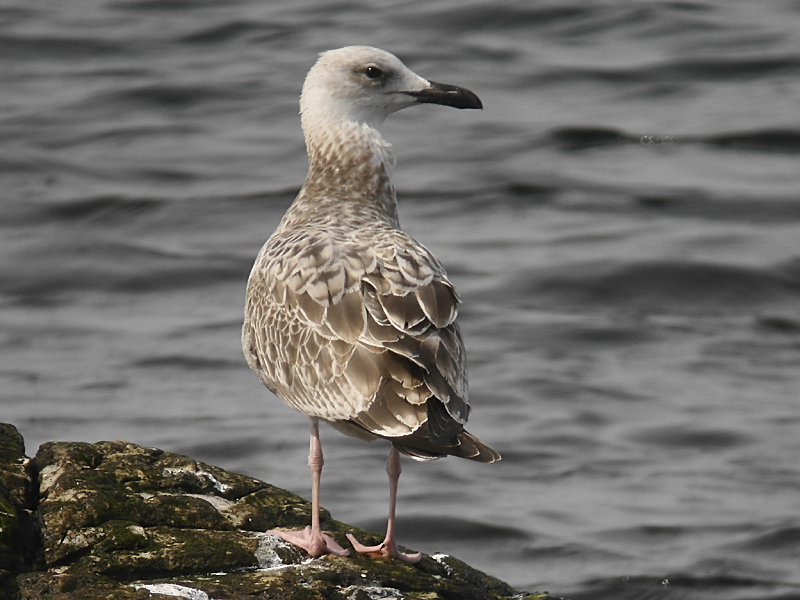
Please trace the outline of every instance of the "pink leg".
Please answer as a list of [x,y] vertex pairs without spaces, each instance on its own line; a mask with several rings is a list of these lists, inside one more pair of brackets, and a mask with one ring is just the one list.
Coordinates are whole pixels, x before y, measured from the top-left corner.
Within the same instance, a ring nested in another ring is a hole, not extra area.
[[285,531],[271,530],[267,532],[277,535],[286,541],[302,548],[312,557],[317,557],[327,554],[334,554],[340,556],[348,556],[349,552],[341,547],[331,538],[321,532],[319,518],[319,493],[321,473],[324,462],[319,438],[318,419],[312,418],[311,423],[310,449],[308,465],[312,475],[312,523],[310,527],[306,527],[303,531]]
[[399,454],[396,448],[392,445],[387,463],[387,473],[389,474],[390,492],[389,514],[386,537],[380,545],[369,547],[360,544],[352,534],[348,532],[347,536],[356,551],[361,554],[366,554],[375,558],[384,557],[393,557],[414,564],[419,562],[422,557],[422,553],[408,554],[398,551],[395,535],[395,521],[397,486],[401,470]]

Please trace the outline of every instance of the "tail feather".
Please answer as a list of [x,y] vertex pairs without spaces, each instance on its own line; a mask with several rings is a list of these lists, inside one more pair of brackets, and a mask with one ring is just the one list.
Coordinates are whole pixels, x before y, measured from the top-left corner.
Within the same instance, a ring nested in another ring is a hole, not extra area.
[[425,423],[413,433],[409,435],[398,437],[381,436],[370,431],[355,420],[347,421],[330,421],[332,426],[343,433],[370,441],[380,437],[389,441],[402,453],[416,460],[425,461],[433,460],[450,455],[479,462],[490,463],[501,460],[501,455],[468,432],[464,430],[446,440],[432,439],[429,428],[429,422]]
[[432,460],[449,455],[485,463],[497,462],[501,459],[501,455],[465,430],[447,442],[443,443],[432,442],[425,432],[426,427],[422,427],[411,435],[398,438],[391,438],[392,443],[399,451],[417,460]]
[[460,457],[485,463],[491,463],[501,460],[501,455],[497,452],[466,431],[463,431],[458,437],[459,445],[453,449],[459,452],[451,452],[451,454]]

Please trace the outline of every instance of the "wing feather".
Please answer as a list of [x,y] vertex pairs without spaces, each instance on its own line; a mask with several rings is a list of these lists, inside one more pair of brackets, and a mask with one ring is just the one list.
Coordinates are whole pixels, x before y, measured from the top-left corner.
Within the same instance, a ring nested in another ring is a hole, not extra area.
[[366,326],[366,311],[361,290],[354,290],[344,295],[339,302],[330,304],[327,308],[327,324],[332,331],[349,344],[355,344],[362,335]]
[[379,358],[374,354],[362,347],[356,347],[348,362],[347,366],[344,372],[345,377],[352,386],[357,389],[363,398],[371,398],[375,396],[383,380],[380,367],[377,363]]
[[[426,316],[422,308],[419,303],[415,294],[411,293],[405,295],[399,296],[392,294],[379,295],[379,301],[390,324],[400,331],[405,332],[421,333],[429,328],[431,323],[426,320]],[[417,327],[422,323],[422,327]]]
[[294,301],[296,304],[297,308],[307,320],[318,325],[322,323],[325,319],[327,311],[325,306],[312,298],[307,292],[302,292],[304,293],[294,295]]
[[387,386],[382,390],[381,399],[383,403],[392,415],[409,429],[408,433],[411,433],[420,427],[427,419],[427,408],[418,404],[411,404],[403,397],[397,394],[391,386]]
[[[436,457],[437,447],[445,455],[461,433],[469,412],[464,346],[455,321],[459,299],[440,264],[426,249],[395,229],[375,248],[318,231],[304,240],[293,233],[275,234],[262,250],[249,280],[244,341],[248,363],[269,388],[300,412],[333,421],[351,421],[358,430],[393,439],[404,438],[405,451],[417,446],[419,456]],[[421,434],[429,441],[424,444],[415,442]]]
[[420,287],[415,290],[415,294],[421,308],[430,322],[437,328],[441,329],[454,322],[456,317],[456,309],[458,301],[454,288],[448,283],[442,281],[434,280],[430,284]]

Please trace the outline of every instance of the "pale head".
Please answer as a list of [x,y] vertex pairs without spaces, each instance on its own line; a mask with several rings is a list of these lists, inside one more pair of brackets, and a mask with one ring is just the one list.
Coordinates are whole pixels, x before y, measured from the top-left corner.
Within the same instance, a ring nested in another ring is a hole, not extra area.
[[426,80],[410,70],[395,55],[379,49],[365,46],[351,46],[323,53],[307,75],[301,96],[300,105],[304,130],[316,125],[330,126],[346,122],[364,124],[371,126],[379,125],[391,113],[419,103],[435,103],[461,108],[481,108],[480,100],[469,90]]

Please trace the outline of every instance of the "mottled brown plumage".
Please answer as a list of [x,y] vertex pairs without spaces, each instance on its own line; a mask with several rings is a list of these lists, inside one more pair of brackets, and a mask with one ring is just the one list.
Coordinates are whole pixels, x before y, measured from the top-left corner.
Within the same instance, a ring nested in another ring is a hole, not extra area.
[[[259,254],[249,277],[242,341],[248,364],[264,384],[290,406],[315,420],[322,419],[347,434],[369,439],[386,438],[401,452],[421,461],[451,455],[484,462],[499,460],[499,455],[463,429],[470,412],[464,345],[456,319],[459,298],[441,263],[423,246],[400,229],[390,171],[394,163],[388,146],[374,127],[389,113],[419,101],[434,102],[441,92],[441,103],[476,109],[480,103],[472,92],[425,81],[408,70],[393,55],[371,48],[355,47],[324,53],[307,77],[300,104],[309,157],[309,173],[299,195]],[[383,74],[383,82],[373,80],[369,66]]]

